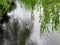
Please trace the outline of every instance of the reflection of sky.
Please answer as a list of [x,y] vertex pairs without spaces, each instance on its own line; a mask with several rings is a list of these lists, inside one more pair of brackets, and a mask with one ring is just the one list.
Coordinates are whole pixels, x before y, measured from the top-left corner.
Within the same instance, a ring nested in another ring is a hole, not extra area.
[[44,36],[43,45],[60,45],[60,38],[59,34],[55,33],[53,34],[48,34],[47,36],[47,34]]

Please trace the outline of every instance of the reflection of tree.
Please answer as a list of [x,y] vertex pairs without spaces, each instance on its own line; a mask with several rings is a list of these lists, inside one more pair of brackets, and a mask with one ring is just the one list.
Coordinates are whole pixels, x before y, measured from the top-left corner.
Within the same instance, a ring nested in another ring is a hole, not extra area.
[[3,45],[3,30],[0,24],[0,45]]
[[[10,0],[0,0],[0,45],[3,45],[4,40],[4,36],[6,39],[9,38],[8,33],[7,31],[4,31],[3,26],[2,28],[3,23],[7,23],[8,22],[10,17],[7,16],[7,12],[10,11],[15,8],[15,5],[13,0],[8,1]],[[5,34],[4,35],[4,33],[5,33]]]
[[[49,31],[50,29],[48,29],[50,25],[52,26],[52,29],[51,29],[53,33],[54,31],[56,31],[56,30],[60,30],[60,29],[58,29],[58,26],[60,25],[60,21],[59,21],[59,18],[60,16],[58,14],[60,9],[60,0],[20,0],[21,2],[24,3],[27,9],[34,9],[34,6],[39,4],[38,3],[41,5],[40,10],[42,9],[42,6],[44,8],[44,16],[43,17],[44,18],[43,21],[41,22],[41,27],[40,27],[41,28],[40,31],[42,33],[47,31],[48,32],[51,33],[51,32]],[[32,3],[33,1],[34,3]],[[40,1],[38,2],[38,1]],[[41,16],[40,17],[41,18]],[[39,2],[40,2],[40,3]]]
[[[48,33],[52,33],[49,30],[52,30],[53,33],[54,31],[60,30],[60,27],[59,27],[60,26],[60,20],[59,19],[60,18],[60,14],[57,13],[60,13],[60,0],[39,0],[41,2],[39,4],[43,6],[44,9],[44,17],[42,17],[43,18],[44,18],[43,21],[41,22],[41,27],[40,27],[41,29],[40,29],[41,35],[42,33],[47,31]],[[3,41],[3,30],[1,25],[5,22],[5,23],[8,22],[9,19],[9,17],[7,16],[7,12],[11,11],[13,9],[16,7],[15,2],[13,0],[0,0],[0,24],[2,24],[0,25],[0,39],[1,41],[0,42],[2,42]],[[37,3],[38,3],[38,0],[20,0],[20,2],[25,4],[26,9],[28,9],[32,11],[32,15],[33,15],[33,10],[34,10],[34,7],[35,5],[38,5]],[[25,34],[27,34],[30,33],[28,29],[25,29],[25,31],[23,32],[22,37],[23,37],[22,40],[25,40],[25,38],[27,38],[28,35]],[[17,37],[16,36],[17,36],[17,30],[18,28],[14,29],[15,30],[15,33],[14,34],[16,34],[15,36],[13,37],[15,40]],[[50,24],[52,26],[52,29],[49,29]],[[14,25],[15,28],[17,26],[18,27],[18,26],[16,25],[17,23],[15,22],[15,25]],[[23,43],[24,41],[20,42]],[[40,7],[40,9],[42,8]],[[24,38],[24,37],[26,37]],[[41,17],[40,18],[41,18]],[[24,38],[24,39],[23,38]]]

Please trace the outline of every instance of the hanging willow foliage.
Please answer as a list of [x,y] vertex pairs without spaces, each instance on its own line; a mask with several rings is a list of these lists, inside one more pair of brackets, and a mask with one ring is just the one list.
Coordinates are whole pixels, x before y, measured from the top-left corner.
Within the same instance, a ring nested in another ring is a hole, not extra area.
[[[58,25],[60,25],[59,17],[58,13],[60,13],[60,12],[58,12],[60,9],[58,6],[58,4],[60,4],[60,0],[42,0],[42,5],[44,8],[44,20],[42,21],[41,28],[40,30],[41,34],[45,32],[43,31],[50,30],[45,28],[49,28],[45,25],[48,25],[50,22],[52,25],[52,31],[55,30],[60,30],[60,29],[57,28]],[[52,19],[52,22],[49,21]],[[50,16],[50,14],[51,14],[51,15]],[[59,5],[59,6],[60,6],[60,5]]]
[[14,1],[15,0],[0,0],[0,20],[1,20],[4,12],[7,12],[15,8],[15,5],[13,5]]
[[[37,1],[40,1],[40,6],[42,3],[42,5],[44,9],[44,19],[41,24],[40,30],[41,34],[47,31],[46,30],[48,31],[49,29],[46,28],[49,26],[47,26],[50,22],[52,25],[52,30],[60,30],[59,26],[60,24],[60,20],[59,19],[60,15],[57,13],[60,13],[60,0],[24,0],[20,0],[21,3],[25,4],[26,9],[29,9],[33,11],[34,10],[34,6],[39,2]],[[0,0],[0,21],[2,18],[3,12],[9,11],[15,8],[14,3],[12,3],[16,0]],[[52,22],[49,21],[52,19]],[[11,6],[12,5],[14,6]],[[41,9],[41,8],[40,7],[40,9]]]
[[26,7],[26,8],[31,10],[32,9],[33,10],[35,5],[37,4],[38,0],[20,0],[20,2],[24,3]]

